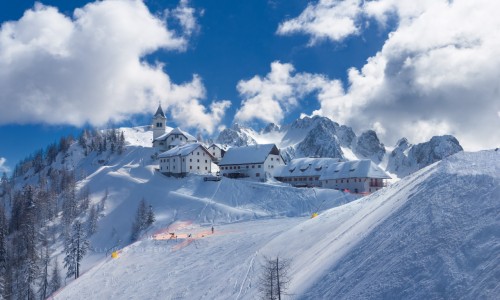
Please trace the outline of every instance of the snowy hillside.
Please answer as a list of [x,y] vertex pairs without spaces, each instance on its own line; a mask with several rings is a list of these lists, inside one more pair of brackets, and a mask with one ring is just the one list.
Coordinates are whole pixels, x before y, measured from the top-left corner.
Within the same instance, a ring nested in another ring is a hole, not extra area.
[[[98,265],[55,294],[56,299],[258,299],[258,279],[263,256],[278,256],[292,259],[290,292],[296,299],[439,298],[492,298],[500,293],[497,274],[500,251],[498,212],[500,208],[500,156],[499,152],[460,153],[423,169],[391,186],[372,195],[324,212],[314,219],[300,217],[322,208],[333,207],[348,201],[343,194],[331,191],[287,188],[278,185],[254,184],[232,180],[205,183],[195,176],[180,180],[159,176],[147,162],[138,160],[138,152],[148,151],[137,147],[113,166],[94,172],[87,181],[98,189],[113,186],[112,197],[94,243],[108,245],[112,231],[124,234],[138,199],[143,196],[153,203],[157,211],[158,221],[154,230],[138,242],[122,249],[118,258],[112,259],[104,253],[95,253],[86,263],[98,261]],[[174,231],[178,240],[164,239]],[[215,224],[215,234],[210,233],[211,224]]]

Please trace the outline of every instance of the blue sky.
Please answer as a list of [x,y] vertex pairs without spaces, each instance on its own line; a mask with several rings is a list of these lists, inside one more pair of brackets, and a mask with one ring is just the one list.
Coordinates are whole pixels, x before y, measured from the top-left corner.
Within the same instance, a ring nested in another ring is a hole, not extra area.
[[[286,123],[302,115],[322,115],[352,127],[358,132],[374,128],[388,147],[404,135],[414,142],[426,141],[433,135],[450,133],[456,135],[466,149],[475,150],[499,145],[498,133],[489,128],[499,125],[500,112],[497,85],[499,56],[493,49],[500,24],[486,13],[497,5],[482,0],[476,3],[437,1],[415,5],[410,1],[305,1],[266,0],[258,1],[157,1],[46,1],[36,5],[31,1],[11,1],[0,9],[0,67],[0,104],[4,108],[0,115],[0,168],[11,168],[21,158],[67,134],[77,134],[83,126],[142,125],[150,122],[150,116],[159,101],[166,109],[170,126],[179,126],[211,136],[235,121],[257,127],[269,122]],[[474,15],[466,14],[472,7],[478,12]],[[468,26],[458,26],[467,19]]]

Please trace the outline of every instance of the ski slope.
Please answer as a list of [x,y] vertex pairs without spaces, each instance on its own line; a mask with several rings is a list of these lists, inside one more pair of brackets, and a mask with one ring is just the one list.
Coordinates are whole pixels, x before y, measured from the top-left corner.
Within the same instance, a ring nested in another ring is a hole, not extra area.
[[[159,212],[158,226],[137,242],[123,248],[118,259],[111,259],[103,253],[94,253],[94,259],[100,255],[99,264],[55,294],[53,299],[257,299],[260,267],[264,256],[292,259],[289,293],[292,299],[393,299],[478,298],[494,299],[500,292],[498,277],[500,250],[499,232],[500,190],[500,154],[494,150],[475,153],[460,153],[423,169],[372,195],[325,211],[313,220],[303,216],[317,204],[326,202],[314,200],[309,189],[293,190],[277,185],[250,183],[233,180],[222,180],[219,187],[201,184],[196,177],[177,180],[151,175],[148,191],[152,193],[152,186],[169,187],[164,199],[153,202]],[[130,191],[135,195],[121,201],[114,200],[116,216],[106,216],[110,223],[119,222],[128,206],[135,209],[135,199],[141,192]],[[94,242],[109,236],[101,231]],[[172,230],[177,236],[177,240],[167,238]],[[316,197],[330,199],[324,195],[318,189]],[[210,233],[211,224],[215,224],[215,234]],[[328,202],[331,207],[340,204],[341,197],[337,203]]]

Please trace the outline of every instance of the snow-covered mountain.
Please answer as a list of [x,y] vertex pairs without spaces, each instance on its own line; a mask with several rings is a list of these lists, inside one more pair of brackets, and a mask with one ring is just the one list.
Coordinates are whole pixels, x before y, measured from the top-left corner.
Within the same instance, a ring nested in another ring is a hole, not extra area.
[[463,150],[458,140],[454,137],[450,135],[446,135],[442,136],[433,136],[430,141],[414,145],[410,144],[406,138],[400,139],[391,153],[388,158],[387,171],[396,174],[401,178],[444,158]]
[[287,125],[279,126],[272,123],[260,131],[237,124],[222,131],[216,140],[217,143],[239,146],[270,143],[274,143],[281,149],[283,157],[288,161],[297,157],[333,157],[351,160],[360,159],[370,159],[377,164],[382,164],[387,171],[401,178],[424,167],[455,153],[463,150],[457,139],[450,135],[438,137],[434,137],[428,142],[416,145],[412,145],[404,138],[400,140],[393,151],[388,153],[384,144],[380,142],[376,132],[368,129],[357,136],[352,128],[337,123],[325,117],[315,116],[298,119]]
[[[106,167],[98,168],[80,183],[92,185],[97,192],[110,187],[110,202],[99,224],[100,231],[92,241],[104,247],[116,232],[125,239],[135,206],[142,195],[151,201],[157,212],[158,220],[154,228],[139,241],[121,249],[118,258],[112,259],[102,249],[102,253],[95,252],[84,263],[96,266],[56,293],[54,299],[252,299],[258,298],[262,258],[279,256],[291,260],[289,293],[300,299],[377,299],[388,298],[403,299],[443,298],[494,299],[500,292],[497,275],[500,240],[497,213],[500,209],[500,153],[495,151],[472,153],[459,153],[433,164],[370,196],[339,206],[349,201],[343,193],[318,189],[295,189],[279,185],[254,183],[225,179],[220,182],[204,182],[196,176],[181,179],[167,178],[155,172],[153,163],[146,157],[150,150],[140,147],[131,147],[124,156],[112,159]],[[302,216],[327,207],[335,207],[312,219]],[[173,231],[180,237],[176,240],[162,239]],[[208,229],[215,223],[215,234]]]

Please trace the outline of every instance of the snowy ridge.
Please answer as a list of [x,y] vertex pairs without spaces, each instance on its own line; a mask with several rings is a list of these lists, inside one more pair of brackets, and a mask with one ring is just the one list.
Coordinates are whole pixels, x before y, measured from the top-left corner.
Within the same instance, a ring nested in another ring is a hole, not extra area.
[[[324,212],[314,219],[295,217],[306,211],[313,211],[335,206],[330,201],[332,194],[325,190],[296,189],[230,180],[203,186],[197,177],[190,177],[185,180],[173,180],[152,175],[147,186],[169,187],[169,195],[153,205],[160,205],[159,223],[166,224],[180,236],[179,240],[151,240],[146,238],[123,249],[118,259],[107,259],[57,294],[54,299],[159,299],[255,299],[258,295],[257,284],[263,255],[292,258],[290,293],[301,299],[358,299],[401,298],[410,299],[433,298],[494,298],[500,291],[496,275],[500,253],[499,226],[497,213],[500,209],[500,154],[492,150],[477,153],[459,153],[414,173],[388,188],[361,199]],[[121,204],[115,201],[115,210],[131,209],[138,193]],[[111,223],[123,217],[123,211],[114,217],[106,216]],[[211,234],[207,224],[216,224],[215,234]],[[191,233],[195,238],[186,238]]]

